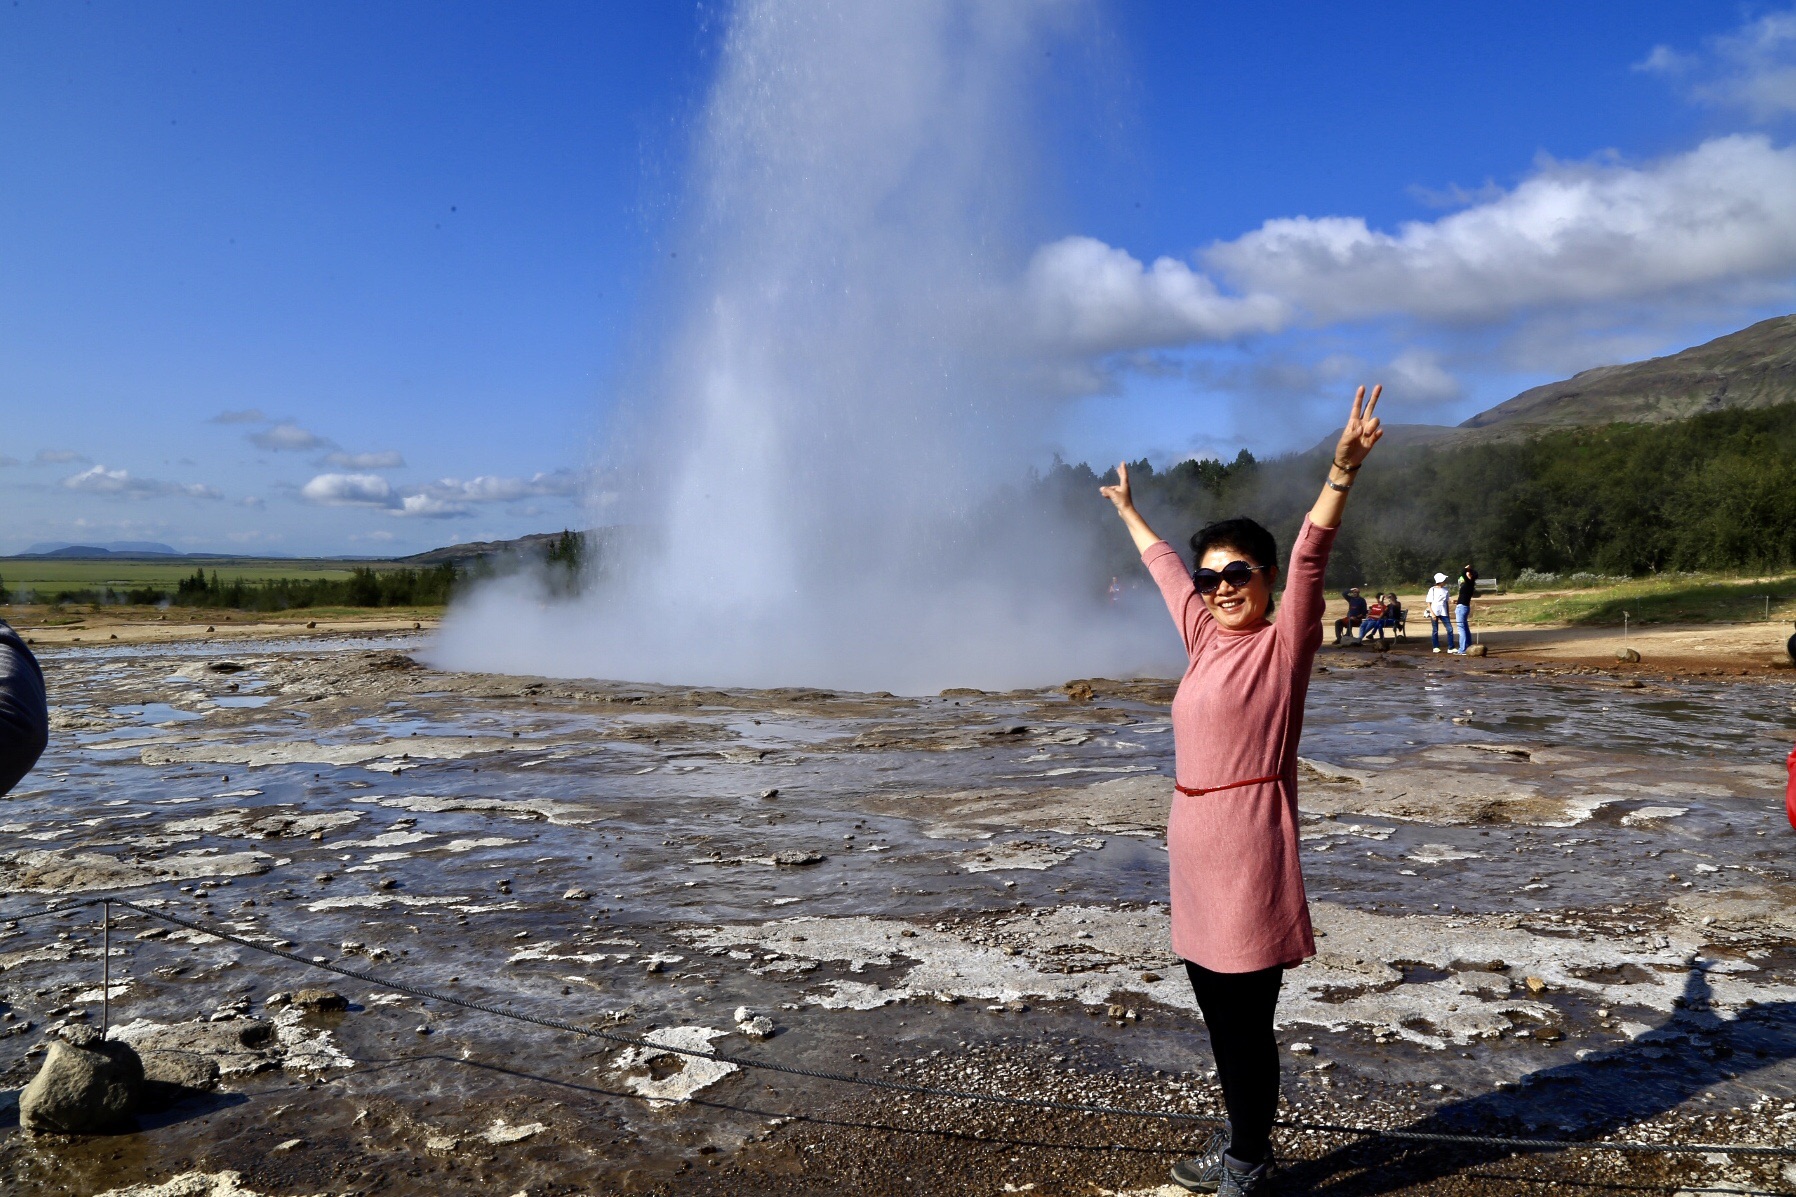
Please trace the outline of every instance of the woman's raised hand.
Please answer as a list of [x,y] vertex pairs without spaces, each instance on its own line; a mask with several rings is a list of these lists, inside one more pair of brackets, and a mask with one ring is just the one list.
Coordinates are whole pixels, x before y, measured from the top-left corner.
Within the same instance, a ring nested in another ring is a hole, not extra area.
[[1100,494],[1112,501],[1119,513],[1125,512],[1133,509],[1132,496],[1127,463],[1119,463],[1117,469],[1119,481],[1115,484],[1100,487]]
[[1350,415],[1336,450],[1335,461],[1344,468],[1357,467],[1368,455],[1383,433],[1380,420],[1373,414],[1382,391],[1382,384],[1373,386],[1369,400],[1364,385],[1357,389]]
[[1117,468],[1118,480],[1117,484],[1100,487],[1100,493],[1114,504],[1118,514],[1128,528],[1137,549],[1144,552],[1160,539],[1134,507],[1127,463],[1119,463]]

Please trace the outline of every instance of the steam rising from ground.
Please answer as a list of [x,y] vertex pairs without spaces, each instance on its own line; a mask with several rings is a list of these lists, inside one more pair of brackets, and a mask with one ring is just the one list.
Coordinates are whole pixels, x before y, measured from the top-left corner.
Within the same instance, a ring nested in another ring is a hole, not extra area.
[[678,247],[682,276],[653,375],[612,423],[599,521],[630,526],[626,559],[613,552],[583,596],[558,600],[529,578],[491,584],[452,610],[436,656],[451,668],[715,685],[802,685],[921,693],[957,685],[999,688],[1166,666],[1176,647],[1155,600],[1110,604],[1078,535],[1004,486],[1021,480],[1053,416],[1053,379],[1064,364],[1044,349],[1015,287],[1029,258],[1034,71],[1075,14],[1067,5],[908,0],[905,4],[746,0],[735,13],[697,141],[690,232]]

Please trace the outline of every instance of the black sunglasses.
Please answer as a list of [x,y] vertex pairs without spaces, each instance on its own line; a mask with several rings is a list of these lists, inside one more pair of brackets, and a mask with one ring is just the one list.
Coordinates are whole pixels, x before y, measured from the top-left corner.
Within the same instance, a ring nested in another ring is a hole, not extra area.
[[1193,577],[1195,587],[1200,594],[1207,594],[1216,590],[1221,582],[1226,582],[1234,589],[1243,589],[1249,582],[1254,572],[1264,571],[1268,567],[1237,561],[1228,563],[1220,572],[1203,567],[1195,571]]

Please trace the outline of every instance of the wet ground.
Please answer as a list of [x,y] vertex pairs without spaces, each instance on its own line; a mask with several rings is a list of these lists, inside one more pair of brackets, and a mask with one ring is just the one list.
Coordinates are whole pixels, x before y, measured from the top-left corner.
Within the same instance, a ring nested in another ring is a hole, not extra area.
[[[1051,691],[910,698],[803,691],[719,691],[439,674],[412,661],[418,640],[400,639],[67,648],[45,652],[58,729],[40,769],[0,805],[0,916],[21,916],[74,894],[112,892],[288,951],[518,1011],[782,1064],[981,1091],[1199,1114],[1218,1112],[1205,1036],[1167,942],[1162,840],[1172,750],[1165,683],[1090,681]],[[1660,679],[1390,653],[1323,652],[1302,751],[1305,859],[1321,954],[1288,977],[1281,1012],[1289,1120],[1481,1133],[1796,1144],[1796,893],[1780,763],[1796,733],[1796,686],[1787,679]],[[1210,1128],[1200,1123],[1058,1113],[901,1095],[631,1049],[404,996],[123,912],[112,929],[111,1025],[150,1057],[219,1066],[218,1088],[172,1089],[135,1135],[35,1140],[17,1130],[14,1100],[58,1024],[101,1021],[101,950],[94,911],[0,927],[0,1174],[17,1194],[780,1192],[1149,1193]],[[1547,1179],[1593,1190],[1796,1192],[1796,1160],[1723,1155],[1664,1157],[1397,1147],[1293,1129],[1281,1138],[1290,1192],[1503,1194]],[[277,998],[309,985],[337,989],[348,1011],[307,1011]]]

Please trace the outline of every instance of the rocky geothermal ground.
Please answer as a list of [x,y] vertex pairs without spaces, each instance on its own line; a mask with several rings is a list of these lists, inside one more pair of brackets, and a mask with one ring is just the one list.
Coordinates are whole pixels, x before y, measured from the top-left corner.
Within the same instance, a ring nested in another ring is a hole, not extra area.
[[[0,920],[0,992],[0,1172],[7,1194],[157,1195],[731,1193],[1150,1194],[1211,1129],[1201,1121],[1060,1112],[866,1088],[686,1057],[475,1012],[309,967],[313,960],[609,1034],[887,1081],[1195,1115],[1219,1112],[1206,1038],[1168,944],[1163,833],[1172,758],[1167,683],[1090,681],[1047,691],[918,698],[798,691],[716,691],[443,674],[414,662],[422,638],[65,647],[46,651],[57,729],[40,769],[0,806]],[[1280,1014],[1288,1119],[1299,1123],[1655,1142],[1796,1144],[1796,837],[1781,814],[1781,760],[1796,732],[1791,675],[1723,680],[1441,658],[1411,649],[1384,654],[1323,651],[1304,742],[1303,844],[1322,954],[1289,975]],[[1287,1193],[1510,1194],[1547,1182],[1589,1192],[1796,1192],[1796,1159],[1712,1152],[1672,1156],[1405,1144],[1287,1128]],[[25,919],[74,896],[108,893],[299,955],[296,962],[115,907],[109,1022],[161,1079],[134,1132],[71,1138],[20,1131],[17,1098],[59,1028],[103,1020],[98,909]],[[287,999],[304,987],[335,990],[347,1009]]]

